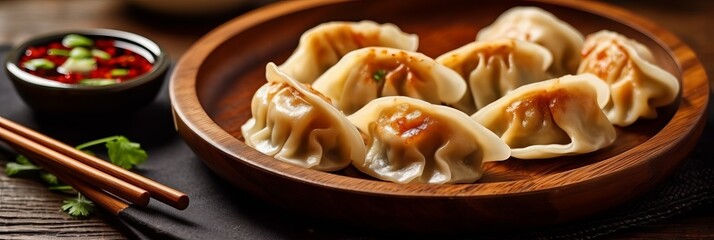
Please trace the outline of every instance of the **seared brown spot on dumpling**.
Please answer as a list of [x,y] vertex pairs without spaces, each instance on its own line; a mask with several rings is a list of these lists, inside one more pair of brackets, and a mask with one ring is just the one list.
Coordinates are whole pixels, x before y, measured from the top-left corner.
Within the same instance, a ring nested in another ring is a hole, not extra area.
[[303,86],[312,93],[319,97],[325,101],[331,104],[332,104],[332,100],[331,99],[320,92],[311,87],[311,85],[302,83]]
[[433,104],[452,103],[457,101],[466,93],[466,85],[462,78],[454,71],[444,66],[439,64],[429,57],[421,53],[411,52],[391,48],[369,47],[353,51],[345,56],[334,66],[313,83],[314,88],[334,100],[335,106],[346,114],[354,113],[371,101],[378,98],[388,96],[406,96],[423,100]]
[[532,145],[547,144],[565,144],[570,142],[570,138],[565,131],[558,127],[554,119],[556,114],[564,114],[564,112],[552,110],[560,104],[568,101],[571,96],[566,90],[558,89],[552,92],[543,91],[524,97],[519,100],[514,102],[506,109],[506,113],[510,115],[509,129],[503,134],[509,136],[509,139],[504,139],[511,148],[519,148]]
[[[367,56],[366,64],[362,66],[363,70],[361,71],[363,82],[366,84],[375,84],[378,97],[382,97],[382,92],[381,90],[385,84],[399,86],[407,84],[417,84],[423,81],[418,72],[411,67],[411,62],[416,61],[413,57],[408,56],[408,54],[404,52],[400,52],[399,54],[390,54],[391,58],[378,58],[377,53],[375,49],[371,49]],[[386,49],[383,49],[378,53],[385,56],[387,53]],[[407,93],[399,90],[396,95],[406,95]]]
[[494,134],[472,120],[467,115],[452,108],[434,104],[411,98],[398,96],[375,99],[358,111],[347,118],[369,137],[366,141],[367,147],[367,155],[365,159],[352,162],[355,167],[366,174],[381,179],[401,183],[429,183],[433,184],[473,182],[482,176],[482,162],[506,159],[510,152],[508,146]]
[[418,144],[422,141],[428,140],[429,136],[434,136],[433,132],[440,129],[438,121],[437,121],[423,111],[407,104],[403,104],[396,107],[383,110],[377,121],[380,129],[386,133],[401,137],[404,141],[405,144]]
[[[625,49],[615,41],[609,41],[609,43],[601,43],[609,46],[599,45],[594,45],[589,49],[583,51],[586,56],[590,54],[595,54],[595,61],[587,61],[582,64],[580,68],[580,71],[594,74],[605,81],[609,84],[611,84],[618,79],[612,76],[619,76],[627,65],[631,58]],[[597,52],[594,52],[597,46],[600,46]]]

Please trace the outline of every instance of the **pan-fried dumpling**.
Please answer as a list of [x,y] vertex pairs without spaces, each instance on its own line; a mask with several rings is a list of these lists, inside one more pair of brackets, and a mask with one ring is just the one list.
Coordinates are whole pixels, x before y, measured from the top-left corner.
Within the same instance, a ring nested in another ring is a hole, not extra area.
[[558,78],[525,85],[509,93],[502,98],[485,107],[471,116],[474,120],[491,130],[510,146],[513,157],[524,159],[540,159],[568,155],[587,153],[601,149],[613,143],[616,137],[615,129],[600,108],[606,105],[609,99],[609,87],[593,75],[589,74],[582,75],[570,75]]
[[374,100],[348,118],[353,123],[366,135],[368,152],[365,159],[354,161],[353,165],[361,171],[376,178],[397,183],[428,183],[432,184],[451,183],[470,183],[479,179],[483,174],[482,163],[507,159],[510,153],[508,146],[490,131],[472,120],[464,113],[449,107],[431,104],[421,100],[398,96],[399,97],[385,97]]
[[359,132],[346,118],[341,112],[333,107],[326,98],[313,90],[307,85],[303,85],[280,71],[272,62],[266,66],[266,76],[268,83],[263,86],[255,93],[251,105],[252,117],[241,128],[245,143],[259,151],[285,162],[308,168],[325,171],[333,171],[346,167],[350,162],[364,159],[366,152],[364,143]]
[[303,83],[311,83],[332,66],[339,61],[341,57],[353,50],[370,46],[378,46],[396,48],[415,52],[418,47],[418,36],[414,34],[408,34],[402,31],[395,25],[387,23],[381,24],[366,20],[358,22],[330,22],[321,24],[303,33],[299,41],[299,45],[290,57],[279,67],[283,72]]
[[534,7],[514,7],[501,14],[493,24],[479,31],[477,38],[478,41],[492,40],[506,38],[517,39],[536,43],[548,49],[553,54],[553,63],[550,67],[549,72],[552,78],[575,73],[579,65],[580,59],[580,54],[583,44],[583,37],[581,33],[567,23],[559,19],[552,14],[540,8]]
[[577,73],[591,73],[599,77],[610,86],[611,94],[611,102],[602,109],[613,124],[624,127],[633,123],[640,117],[649,119],[657,117],[656,108],[670,104],[675,100],[680,88],[678,80],[671,74],[653,64],[652,63],[652,53],[643,45],[614,32],[603,30],[592,34],[587,37],[582,53],[583,59]]
[[313,87],[334,101],[335,106],[346,114],[350,114],[360,109],[370,101],[377,98],[387,96],[406,96],[423,100],[435,104],[449,104],[456,103],[467,91],[466,84],[458,73],[436,62],[432,58],[420,53],[390,48],[374,47],[369,47],[353,51],[344,56],[341,60],[321,76],[313,83]]
[[533,43],[512,39],[502,39],[490,41],[473,42],[437,57],[436,61],[458,72],[467,83],[468,91],[460,101],[452,106],[469,114],[473,113],[518,87],[526,84],[549,79],[546,71],[552,63],[552,57],[549,51],[543,47]]

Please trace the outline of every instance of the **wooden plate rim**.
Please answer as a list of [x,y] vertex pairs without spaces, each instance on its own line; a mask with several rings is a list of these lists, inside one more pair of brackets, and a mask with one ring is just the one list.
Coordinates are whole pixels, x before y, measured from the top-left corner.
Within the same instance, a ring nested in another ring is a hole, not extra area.
[[[246,29],[278,16],[315,7],[342,2],[344,0],[326,0],[322,1],[289,1],[277,3],[252,11],[222,25],[198,40],[184,55],[177,64],[172,74],[169,89],[174,116],[178,118],[199,137],[214,146],[222,152],[259,170],[292,180],[338,190],[359,192],[367,194],[420,197],[500,197],[505,195],[522,194],[555,190],[615,174],[626,169],[645,165],[655,157],[676,150],[672,148],[689,137],[698,137],[698,131],[704,123],[709,91],[706,73],[693,51],[673,34],[651,22],[627,11],[604,3],[584,1],[571,2],[567,1],[542,1],[551,4],[559,5],[592,13],[624,23],[648,35],[673,56],[681,74],[682,87],[680,104],[671,120],[657,134],[641,144],[613,157],[579,168],[538,178],[503,182],[444,185],[410,184],[402,184],[355,178],[303,168],[276,161],[268,156],[256,159],[248,159],[241,155],[242,151],[256,151],[234,137],[217,125],[208,115],[199,102],[196,91],[196,80],[201,65],[215,48],[231,37]],[[621,161],[634,155],[645,155],[636,161]]]

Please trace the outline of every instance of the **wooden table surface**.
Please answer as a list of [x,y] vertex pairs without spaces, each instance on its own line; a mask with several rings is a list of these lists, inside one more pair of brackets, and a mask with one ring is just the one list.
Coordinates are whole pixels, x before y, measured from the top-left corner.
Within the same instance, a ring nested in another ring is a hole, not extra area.
[[[137,33],[149,37],[165,47],[175,61],[200,37],[215,27],[239,14],[242,9],[228,10],[224,13],[201,17],[147,16],[146,11],[128,4],[128,1],[116,0],[97,1],[93,0],[0,0],[0,45],[13,44],[41,32],[86,27],[113,28]],[[19,178],[9,178],[4,174],[0,174],[0,238],[21,239],[53,238],[92,239],[126,239],[120,226],[112,216],[101,213],[87,219],[74,219],[58,211],[64,196],[47,191],[45,186],[36,181]],[[643,16],[670,30],[678,36],[695,51],[706,68],[710,81],[714,73],[714,29],[711,25],[714,21],[714,1],[680,0],[675,2],[660,0],[643,1],[629,0],[621,0],[611,2]],[[693,239],[714,238],[714,206],[696,208],[688,213],[665,220],[629,229],[605,236],[605,238],[651,238],[674,239],[689,238]],[[5,159],[0,159],[0,171],[4,172]]]

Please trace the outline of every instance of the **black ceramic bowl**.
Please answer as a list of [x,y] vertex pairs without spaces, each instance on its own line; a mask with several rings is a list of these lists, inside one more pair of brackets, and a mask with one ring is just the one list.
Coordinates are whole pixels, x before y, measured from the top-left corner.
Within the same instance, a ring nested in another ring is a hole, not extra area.
[[[51,33],[35,37],[15,47],[7,56],[5,63],[5,70],[19,94],[26,104],[38,113],[62,116],[85,116],[89,115],[102,116],[130,112],[141,108],[154,100],[163,83],[170,61],[165,51],[156,43],[140,35],[122,31],[106,29],[83,29]],[[85,36],[91,39],[113,39],[117,47],[125,48],[130,47],[133,51],[142,53],[154,65],[151,71],[127,81],[110,85],[96,86],[91,86],[63,83],[37,76],[25,71],[19,65],[19,61],[29,46],[40,46],[62,40],[67,34],[77,34]]]

